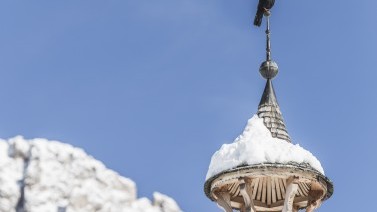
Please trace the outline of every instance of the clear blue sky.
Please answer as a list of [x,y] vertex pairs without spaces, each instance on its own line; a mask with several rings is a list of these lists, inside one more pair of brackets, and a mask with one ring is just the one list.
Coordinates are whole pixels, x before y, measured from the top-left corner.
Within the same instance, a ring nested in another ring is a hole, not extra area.
[[[257,0],[161,0],[157,1],[135,0],[102,1],[94,0],[53,0],[19,1],[3,0],[0,4],[0,134],[3,139],[23,134],[26,138],[41,137],[63,141],[82,148],[114,170],[137,181],[140,196],[151,197],[152,191],[159,191],[174,197],[186,212],[220,211],[203,193],[204,180],[211,156],[223,143],[231,142],[243,129],[246,122],[256,111],[265,81],[259,76],[258,68],[264,57],[264,29],[251,27]],[[312,151],[322,162],[327,174],[335,183],[335,195],[318,211],[371,211],[369,203],[374,202],[377,154],[377,111],[377,24],[377,1],[277,0],[272,17],[272,39],[273,57],[280,65],[280,72],[274,83],[286,123],[293,141]]]

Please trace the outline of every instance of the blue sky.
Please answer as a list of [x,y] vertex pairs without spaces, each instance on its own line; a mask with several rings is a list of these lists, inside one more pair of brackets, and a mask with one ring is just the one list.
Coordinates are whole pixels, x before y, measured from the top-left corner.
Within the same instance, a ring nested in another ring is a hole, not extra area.
[[[258,68],[264,57],[264,29],[251,26],[257,0],[161,0],[157,1],[135,0],[102,1],[96,0],[67,0],[9,1],[0,2],[0,135],[4,138],[22,135],[28,138],[41,137],[63,141],[82,148],[114,170],[137,181],[140,196],[151,197],[152,191],[159,191],[174,197],[186,212],[220,211],[203,193],[204,180],[211,156],[222,144],[231,142],[243,129],[246,122],[256,111],[265,82],[259,75]],[[272,56],[280,65],[280,72],[274,83],[285,121],[293,141],[310,150],[320,159],[327,175],[335,182],[334,198],[324,204],[319,211],[370,211],[368,203],[374,201],[374,181],[376,177],[377,86],[376,82],[377,52],[376,1],[368,0],[359,1],[297,0],[283,1],[277,0],[272,17]]]

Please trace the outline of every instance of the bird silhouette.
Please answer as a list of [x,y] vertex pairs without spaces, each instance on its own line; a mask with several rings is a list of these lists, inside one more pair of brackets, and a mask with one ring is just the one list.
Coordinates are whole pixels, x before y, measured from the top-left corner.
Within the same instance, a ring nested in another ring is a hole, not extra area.
[[274,6],[275,0],[259,0],[257,13],[256,14],[254,21],[254,25],[259,27],[260,26],[261,26],[264,13],[267,12]]

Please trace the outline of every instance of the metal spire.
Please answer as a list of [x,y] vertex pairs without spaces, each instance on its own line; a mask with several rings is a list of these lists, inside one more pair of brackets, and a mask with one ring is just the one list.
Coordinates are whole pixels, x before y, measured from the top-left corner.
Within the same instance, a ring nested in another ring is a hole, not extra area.
[[271,50],[270,33],[270,17],[271,13],[269,12],[267,13],[266,11],[265,15],[267,20],[267,27],[266,31],[267,43],[266,54],[267,52],[266,56],[266,60],[269,61],[271,60]]
[[277,100],[273,86],[272,80],[278,73],[278,65],[271,58],[270,23],[270,17],[271,13],[267,10],[264,14],[267,20],[266,39],[266,60],[261,65],[259,70],[262,76],[267,80],[265,88],[258,108],[258,116],[264,120],[264,123],[271,133],[273,137],[279,138],[288,141],[286,142],[291,142],[290,137],[288,134]]
[[259,70],[262,76],[266,79],[273,79],[278,73],[278,66],[271,58],[271,42],[270,35],[271,37],[270,24],[270,17],[271,13],[269,11],[265,11],[265,16],[267,20],[267,28],[265,32],[266,34],[266,61],[263,62],[260,67],[260,70]]

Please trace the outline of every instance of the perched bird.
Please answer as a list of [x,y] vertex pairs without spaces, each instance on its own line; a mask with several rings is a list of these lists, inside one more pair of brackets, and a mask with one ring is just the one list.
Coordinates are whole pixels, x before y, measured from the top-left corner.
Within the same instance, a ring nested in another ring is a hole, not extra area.
[[274,6],[275,0],[259,0],[258,8],[254,21],[254,25],[259,26],[261,26],[262,21],[264,13],[267,12]]

